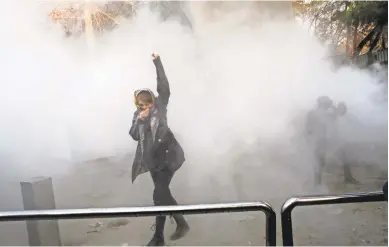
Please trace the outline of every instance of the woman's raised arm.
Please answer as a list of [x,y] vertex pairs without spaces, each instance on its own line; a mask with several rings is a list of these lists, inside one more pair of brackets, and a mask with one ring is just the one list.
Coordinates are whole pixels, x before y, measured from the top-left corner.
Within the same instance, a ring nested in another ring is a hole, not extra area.
[[166,106],[168,105],[170,96],[170,88],[169,83],[164,70],[160,56],[156,54],[152,54],[154,64],[156,68],[157,78],[157,91],[159,96],[158,97],[165,105]]

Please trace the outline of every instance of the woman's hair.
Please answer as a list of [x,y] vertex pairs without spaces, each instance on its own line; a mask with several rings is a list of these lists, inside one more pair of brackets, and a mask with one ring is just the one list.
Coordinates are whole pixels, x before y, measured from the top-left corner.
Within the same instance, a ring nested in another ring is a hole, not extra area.
[[139,93],[136,97],[136,102],[142,101],[149,104],[153,103],[153,99],[152,95],[148,92],[147,91],[143,91]]

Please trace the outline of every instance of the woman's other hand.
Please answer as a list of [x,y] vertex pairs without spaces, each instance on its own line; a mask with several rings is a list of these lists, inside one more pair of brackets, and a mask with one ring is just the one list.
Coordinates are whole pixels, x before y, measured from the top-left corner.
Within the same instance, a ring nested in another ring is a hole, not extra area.
[[146,118],[148,117],[149,113],[149,108],[146,109],[141,112],[140,111],[139,119],[143,120],[142,121]]

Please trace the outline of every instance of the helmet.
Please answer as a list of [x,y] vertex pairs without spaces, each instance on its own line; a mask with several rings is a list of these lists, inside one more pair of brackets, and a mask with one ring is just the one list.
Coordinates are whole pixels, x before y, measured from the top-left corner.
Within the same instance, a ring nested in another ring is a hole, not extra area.
[[347,105],[343,102],[339,102],[337,105],[337,110],[338,114],[343,115],[347,113]]
[[333,102],[328,96],[321,96],[317,98],[316,103],[317,101],[317,106],[321,108],[330,108],[332,106]]

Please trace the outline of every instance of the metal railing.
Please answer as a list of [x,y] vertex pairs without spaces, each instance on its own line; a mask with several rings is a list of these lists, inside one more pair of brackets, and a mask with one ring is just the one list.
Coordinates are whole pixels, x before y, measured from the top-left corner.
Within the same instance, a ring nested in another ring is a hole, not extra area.
[[338,64],[347,63],[347,64],[351,63],[360,67],[366,67],[374,63],[387,63],[388,61],[388,51],[387,49],[379,51],[366,53],[367,54],[360,55],[353,57],[352,56],[345,53],[333,55],[328,57],[325,57],[330,59],[334,62]]
[[276,246],[276,215],[274,210],[267,202],[248,202],[246,203],[229,203],[211,204],[189,205],[161,206],[131,207],[109,208],[68,209],[42,210],[9,211],[0,212],[0,222],[5,221],[45,220],[64,219],[104,218],[125,217],[163,216],[163,215],[186,214],[197,214],[220,213],[236,212],[255,211],[263,211],[266,216],[266,246]]
[[355,57],[354,62],[356,65],[361,66],[361,67],[370,65],[377,62],[378,63],[387,63],[388,61],[388,50],[386,49],[387,50],[383,50],[375,52],[371,52]]
[[367,193],[358,193],[339,195],[333,195],[311,196],[293,197],[287,200],[283,205],[281,211],[281,220],[283,243],[284,246],[293,246],[293,233],[292,220],[291,216],[293,208],[300,206],[309,206],[318,205],[335,204],[356,203],[369,202],[373,202],[386,201],[383,192],[371,192]]

